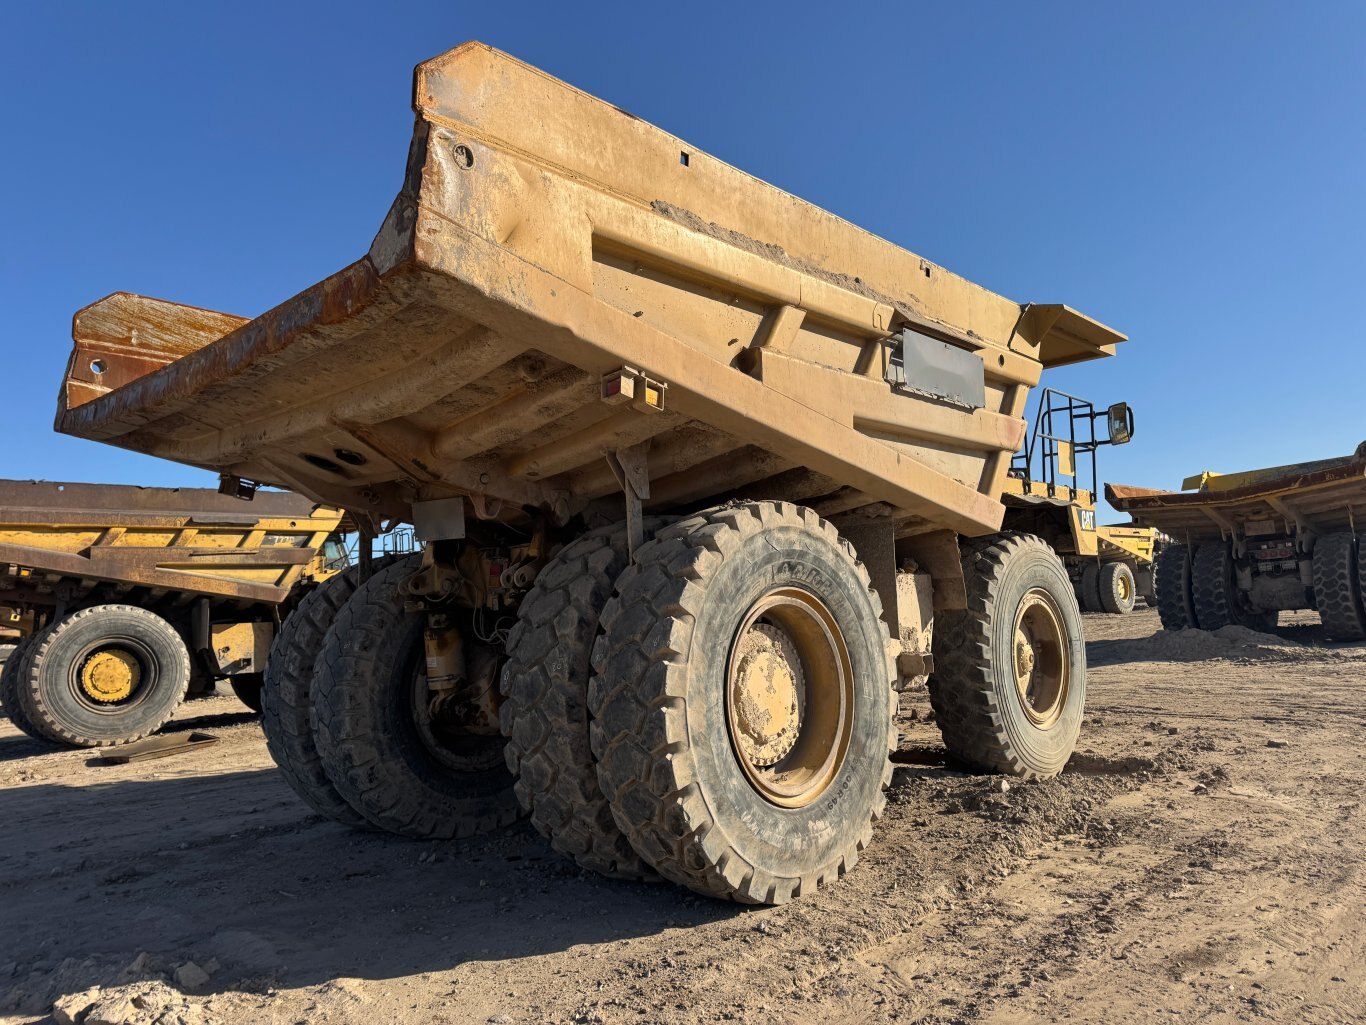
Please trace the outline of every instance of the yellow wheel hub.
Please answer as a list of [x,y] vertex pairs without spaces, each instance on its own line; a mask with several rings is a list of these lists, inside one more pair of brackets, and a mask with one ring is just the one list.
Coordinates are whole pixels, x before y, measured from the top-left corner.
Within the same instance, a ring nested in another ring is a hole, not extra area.
[[1014,670],[1016,687],[1023,710],[1035,725],[1043,729],[1060,719],[1070,685],[1070,652],[1061,614],[1051,597],[1041,589],[1035,589],[1025,594],[1016,610],[1014,637]]
[[1131,593],[1130,579],[1126,576],[1121,574],[1118,583],[1121,600],[1127,601],[1130,597]]
[[88,698],[101,703],[114,703],[125,700],[131,696],[141,680],[142,670],[136,658],[127,652],[115,650],[104,650],[91,655],[80,669],[80,686]]
[[756,766],[773,766],[793,748],[800,729],[799,692],[804,684],[799,656],[795,647],[782,631],[766,624],[759,624],[748,630],[740,640],[732,680],[732,700],[740,745],[745,756]]
[[725,693],[727,727],[736,760],[751,785],[768,801],[783,808],[801,808],[815,802],[837,775],[847,753],[853,726],[853,673],[848,651],[837,622],[816,596],[799,587],[777,587],[756,601],[740,624],[727,659]]

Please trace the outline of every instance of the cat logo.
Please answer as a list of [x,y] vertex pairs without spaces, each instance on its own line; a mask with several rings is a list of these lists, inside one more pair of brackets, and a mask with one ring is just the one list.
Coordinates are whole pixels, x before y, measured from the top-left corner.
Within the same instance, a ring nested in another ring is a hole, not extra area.
[[1078,512],[1081,529],[1085,531],[1095,531],[1095,510],[1081,509]]

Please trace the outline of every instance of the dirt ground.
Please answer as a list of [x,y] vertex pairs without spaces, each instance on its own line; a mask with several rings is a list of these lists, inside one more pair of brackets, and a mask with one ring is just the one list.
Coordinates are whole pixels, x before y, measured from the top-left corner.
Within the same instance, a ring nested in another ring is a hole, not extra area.
[[784,908],[753,910],[697,898],[672,886],[614,883],[577,871],[524,826],[478,842],[422,843],[351,832],[308,814],[273,769],[256,721],[228,696],[190,704],[174,728],[211,731],[221,742],[188,755],[118,768],[93,764],[89,752],[48,750],[0,721],[0,1021],[57,1021],[175,1023],[623,1023],[748,1022],[1095,1023],[1267,1021],[1366,1022],[1366,647],[1323,646],[1313,625],[1293,630],[1298,646],[1235,630],[1224,635],[1160,634],[1152,611],[1125,617],[1089,616],[1088,717],[1074,768],[1056,780],[1028,784],[949,771],[922,692],[905,701],[905,734],[889,810],[863,860],[843,883]]

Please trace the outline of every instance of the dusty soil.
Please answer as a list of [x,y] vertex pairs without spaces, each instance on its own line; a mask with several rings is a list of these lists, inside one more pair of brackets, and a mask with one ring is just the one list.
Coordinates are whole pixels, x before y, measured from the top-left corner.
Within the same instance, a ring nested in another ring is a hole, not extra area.
[[962,775],[946,767],[923,693],[905,702],[905,738],[888,813],[863,861],[843,883],[785,908],[750,910],[701,899],[669,886],[614,883],[578,872],[524,827],[479,842],[417,843],[347,831],[308,814],[273,770],[255,721],[226,696],[189,705],[174,728],[209,730],[221,743],[185,756],[122,767],[95,766],[87,752],[47,750],[0,722],[0,1020],[39,1021],[56,1012],[89,1022],[322,1023],[744,1022],[1105,1023],[1232,1021],[1360,1022],[1366,1019],[1366,745],[1366,647],[1323,646],[1311,624],[1293,630],[1295,644],[1264,636],[1159,636],[1154,613],[1086,617],[1091,656],[1088,718],[1075,768],[1054,781],[1026,783]]

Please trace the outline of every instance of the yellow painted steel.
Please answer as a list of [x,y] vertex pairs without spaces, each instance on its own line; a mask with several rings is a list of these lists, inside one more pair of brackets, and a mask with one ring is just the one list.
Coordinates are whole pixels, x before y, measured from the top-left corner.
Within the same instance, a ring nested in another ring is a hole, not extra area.
[[142,669],[136,657],[130,653],[116,649],[106,649],[90,655],[80,668],[79,676],[82,691],[91,699],[102,704],[114,704],[128,699],[141,681]]

